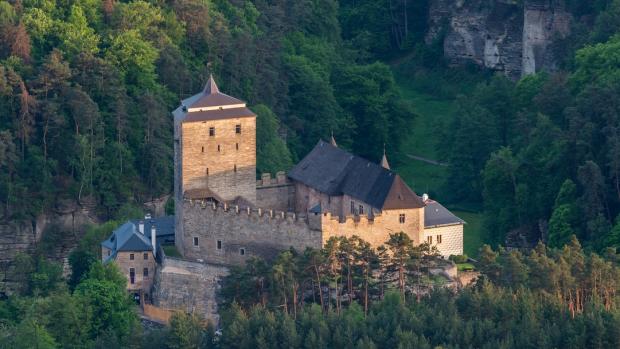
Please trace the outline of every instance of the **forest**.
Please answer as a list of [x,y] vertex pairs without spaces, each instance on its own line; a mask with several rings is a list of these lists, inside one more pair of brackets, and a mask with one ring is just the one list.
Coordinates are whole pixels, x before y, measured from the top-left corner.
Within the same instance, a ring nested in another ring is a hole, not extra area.
[[[70,258],[71,274],[64,279],[61,265],[46,259],[46,241],[41,242],[33,255],[22,254],[14,261],[20,278],[16,295],[0,300],[0,347],[21,348],[227,348],[231,347],[290,348],[340,347],[353,348],[611,348],[620,346],[620,318],[618,297],[620,229],[620,0],[565,1],[574,19],[569,36],[555,41],[553,49],[558,59],[556,71],[536,73],[516,81],[475,66],[453,67],[443,59],[441,42],[425,42],[429,1],[317,0],[173,0],[167,1],[1,0],[0,11],[0,221],[31,220],[65,200],[94,207],[105,225],[90,228]],[[441,94],[455,84],[466,85],[466,92],[455,95],[458,110],[437,129],[435,149],[448,166],[446,179],[435,193],[446,204],[479,208],[484,217],[483,247],[479,250],[477,268],[483,275],[474,287],[457,292],[435,289],[427,272],[433,261],[433,251],[425,245],[415,247],[397,234],[379,251],[368,250],[363,240],[334,241],[321,251],[285,251],[274,261],[256,260],[235,272],[222,286],[222,329],[217,329],[193,315],[177,314],[167,329],[144,330],[130,300],[124,295],[125,280],[115,268],[98,264],[98,244],[118,223],[134,214],[143,202],[172,192],[172,111],[181,100],[199,91],[211,73],[224,92],[244,99],[258,116],[258,173],[288,169],[320,139],[334,134],[340,146],[372,160],[379,160],[385,146],[392,164],[405,163],[403,144],[416,113],[397,85],[392,63],[406,61],[406,77],[441,76],[429,82],[430,93]],[[501,246],[526,239],[529,251],[509,251]],[[320,294],[324,289],[340,296],[333,299]]]

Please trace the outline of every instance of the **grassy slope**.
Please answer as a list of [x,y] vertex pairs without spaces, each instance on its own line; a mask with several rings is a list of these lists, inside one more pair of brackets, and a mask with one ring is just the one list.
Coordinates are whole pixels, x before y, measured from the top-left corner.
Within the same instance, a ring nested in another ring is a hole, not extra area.
[[[450,119],[456,110],[454,99],[437,98],[420,90],[415,84],[411,84],[411,78],[404,74],[400,73],[396,67],[396,79],[402,95],[409,101],[418,117],[411,122],[409,137],[404,144],[404,152],[415,155],[437,160],[438,158],[436,149],[437,137],[437,129],[441,123]],[[416,160],[409,159],[395,168],[395,169],[417,193],[430,193],[432,197],[439,189],[446,176],[446,168]],[[461,211],[452,211],[467,222],[464,229],[464,251],[467,255],[475,257],[479,248],[482,244],[482,217],[480,213]]]

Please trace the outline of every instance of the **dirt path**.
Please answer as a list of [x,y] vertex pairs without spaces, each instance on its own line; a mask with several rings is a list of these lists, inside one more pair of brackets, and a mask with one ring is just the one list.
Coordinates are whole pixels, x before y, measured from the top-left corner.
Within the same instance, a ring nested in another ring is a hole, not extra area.
[[449,164],[430,159],[423,157],[410,154],[407,154],[407,158],[408,157],[412,159],[428,163],[434,165],[445,167],[447,167]]

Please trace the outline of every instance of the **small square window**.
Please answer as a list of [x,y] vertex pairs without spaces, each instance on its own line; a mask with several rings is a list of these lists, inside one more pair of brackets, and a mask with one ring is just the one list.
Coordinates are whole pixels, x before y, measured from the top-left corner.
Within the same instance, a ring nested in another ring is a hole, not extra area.
[[239,124],[237,124],[235,128],[236,135],[237,134],[241,134],[241,125]]
[[216,246],[218,250],[221,250],[222,248],[222,242],[221,240],[217,240]]
[[143,277],[145,277],[145,278],[149,276],[148,268],[144,268],[143,271]]
[[209,130],[209,136],[215,136],[215,127],[210,127]]
[[130,260],[134,260],[134,254],[130,254]]
[[198,246],[198,237],[193,237],[193,244],[194,246]]
[[241,256],[245,255],[245,248],[241,248],[240,247],[239,252]]
[[144,253],[143,255],[143,259],[146,260],[148,260],[148,253]]
[[400,224],[404,224],[406,220],[406,218],[405,214],[400,214],[399,217],[399,222]]

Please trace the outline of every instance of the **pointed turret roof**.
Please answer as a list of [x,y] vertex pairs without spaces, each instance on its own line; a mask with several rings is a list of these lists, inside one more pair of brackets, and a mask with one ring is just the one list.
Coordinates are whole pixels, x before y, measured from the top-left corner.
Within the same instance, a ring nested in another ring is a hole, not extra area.
[[213,78],[213,76],[211,73],[208,81],[203,91],[205,94],[209,94],[220,93],[219,89]]
[[219,89],[212,75],[211,74],[203,90],[199,93],[182,101],[181,106],[174,111],[175,117],[185,122],[189,122],[210,120],[231,118],[250,117],[256,116],[253,112],[246,107],[246,103],[238,99],[223,93]]
[[331,135],[330,144],[336,147],[338,146],[334,137],[333,132],[332,130]]
[[382,167],[388,170],[390,170],[390,168],[386,155],[385,147],[384,145],[384,149],[382,158],[380,164]]

